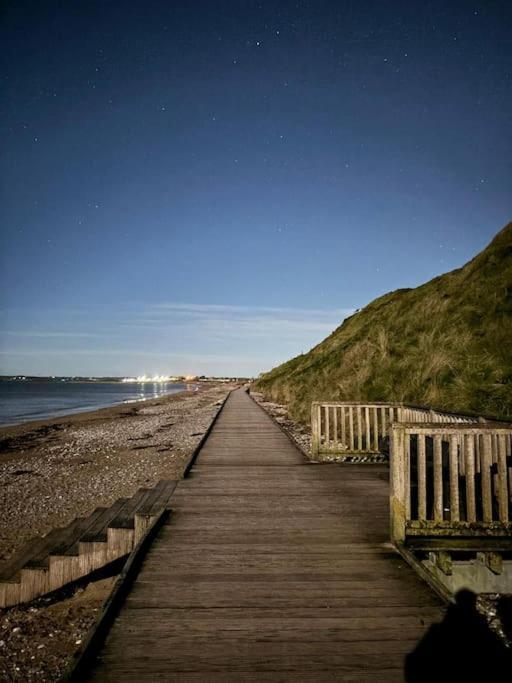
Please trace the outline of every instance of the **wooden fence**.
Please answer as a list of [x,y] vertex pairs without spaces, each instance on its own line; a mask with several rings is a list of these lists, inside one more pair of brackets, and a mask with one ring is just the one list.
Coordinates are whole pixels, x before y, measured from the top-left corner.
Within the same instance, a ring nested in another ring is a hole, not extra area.
[[512,425],[488,424],[455,424],[396,422],[391,426],[390,471],[391,496],[390,505],[392,542],[400,544],[414,536],[447,536],[459,538],[504,537],[512,535]]
[[432,410],[428,408],[398,403],[370,402],[366,403],[352,402],[313,402],[311,415],[312,435],[311,453],[314,458],[324,455],[373,454],[378,453],[387,448],[391,425],[395,422],[420,422],[450,423],[454,422],[465,424],[477,423],[479,418]]

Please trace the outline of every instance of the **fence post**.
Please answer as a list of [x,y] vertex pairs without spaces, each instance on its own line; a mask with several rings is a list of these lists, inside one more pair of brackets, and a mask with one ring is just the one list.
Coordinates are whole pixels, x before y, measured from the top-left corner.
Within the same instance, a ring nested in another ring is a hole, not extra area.
[[405,443],[406,436],[404,427],[399,424],[395,423],[390,432],[390,518],[391,540],[395,543],[402,543],[405,539],[406,510],[405,491],[405,458],[406,454]]
[[320,450],[320,406],[319,402],[313,402],[311,406],[311,429],[312,433],[311,442],[311,455],[313,459],[318,458]]

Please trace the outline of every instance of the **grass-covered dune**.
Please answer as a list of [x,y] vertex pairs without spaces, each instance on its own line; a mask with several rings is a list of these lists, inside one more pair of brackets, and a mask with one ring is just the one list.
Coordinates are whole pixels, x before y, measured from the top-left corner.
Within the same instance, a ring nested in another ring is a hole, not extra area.
[[288,405],[293,416],[308,421],[311,400],[365,400],[402,401],[459,411],[512,418],[512,222],[494,238],[488,247],[463,267],[436,278],[418,288],[397,290],[380,297],[347,319],[327,338],[308,353],[292,359],[260,377],[254,387],[274,400]]

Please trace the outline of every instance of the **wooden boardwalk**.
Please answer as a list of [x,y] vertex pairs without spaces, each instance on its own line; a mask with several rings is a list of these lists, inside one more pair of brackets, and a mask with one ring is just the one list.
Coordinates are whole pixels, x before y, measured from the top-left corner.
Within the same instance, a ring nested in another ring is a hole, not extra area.
[[135,584],[111,630],[91,676],[94,681],[165,681],[223,683],[232,681],[271,682],[374,681],[403,681],[403,660],[433,620],[441,620],[443,611],[441,602],[392,549],[389,543],[388,472],[386,465],[319,465],[308,462],[278,427],[243,390],[232,392],[197,460],[191,475],[179,484],[172,499],[173,516],[161,530],[146,557]]

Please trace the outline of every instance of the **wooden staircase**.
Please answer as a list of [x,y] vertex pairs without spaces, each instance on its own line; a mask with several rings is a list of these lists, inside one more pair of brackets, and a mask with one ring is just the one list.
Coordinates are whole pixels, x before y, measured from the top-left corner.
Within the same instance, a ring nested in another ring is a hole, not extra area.
[[55,529],[43,537],[33,539],[0,569],[0,609],[26,602],[62,587],[130,553],[168,506],[169,500],[178,482],[171,480],[162,480],[153,489],[141,488],[130,498],[121,498],[108,508],[100,507],[87,517],[78,518],[66,527]]

